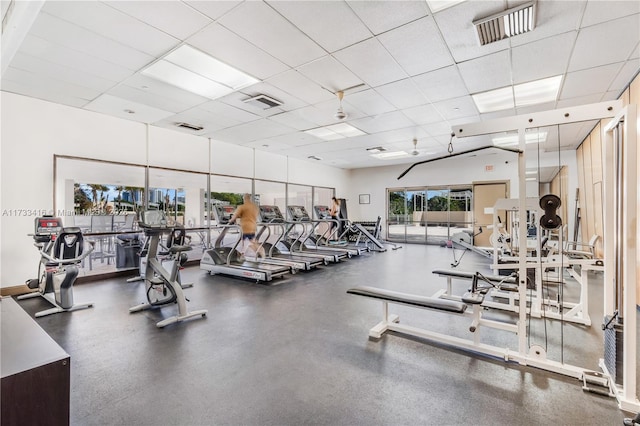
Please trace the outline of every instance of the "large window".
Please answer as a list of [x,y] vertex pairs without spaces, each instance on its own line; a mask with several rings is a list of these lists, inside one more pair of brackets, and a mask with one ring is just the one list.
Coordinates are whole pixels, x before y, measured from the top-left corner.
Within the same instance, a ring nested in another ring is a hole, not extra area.
[[186,227],[192,249],[188,254],[190,260],[199,260],[204,250],[212,246],[220,232],[213,214],[213,206],[221,205],[232,211],[241,204],[244,193],[254,194],[257,204],[277,205],[286,216],[287,205],[303,205],[312,215],[314,203],[328,205],[335,191],[331,188],[327,188],[252,179],[159,167],[114,162],[65,156],[54,156],[55,186],[53,212],[41,212],[62,217],[64,226],[79,226],[88,241],[94,242],[94,252],[83,262],[81,275],[109,273],[122,270],[136,270],[139,265],[137,257],[144,242],[144,234],[138,227],[138,214],[147,209],[164,211],[170,220]]
[[388,198],[387,235],[390,240],[404,242],[438,244],[448,241],[454,233],[472,229],[472,191],[471,186],[466,187],[429,187],[405,189],[387,189]]

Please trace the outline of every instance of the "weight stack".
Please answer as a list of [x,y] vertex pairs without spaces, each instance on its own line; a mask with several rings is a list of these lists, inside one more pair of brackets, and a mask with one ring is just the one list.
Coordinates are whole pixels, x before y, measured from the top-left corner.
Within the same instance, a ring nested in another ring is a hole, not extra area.
[[[623,384],[623,325],[614,320],[604,331],[604,362],[607,370],[616,384],[622,386]],[[605,325],[611,318],[609,316],[605,316],[604,321]]]

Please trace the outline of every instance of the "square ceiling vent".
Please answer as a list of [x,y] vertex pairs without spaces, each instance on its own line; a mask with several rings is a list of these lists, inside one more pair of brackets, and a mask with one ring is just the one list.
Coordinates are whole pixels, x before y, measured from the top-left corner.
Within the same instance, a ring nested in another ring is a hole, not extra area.
[[536,1],[532,1],[524,4],[487,17],[473,21],[480,45],[484,45],[527,32],[533,30],[535,26],[536,6]]
[[263,94],[259,94],[261,95],[254,96],[243,101],[245,103],[253,106],[260,109],[267,109],[279,106],[281,106],[283,103],[275,99],[270,97]]

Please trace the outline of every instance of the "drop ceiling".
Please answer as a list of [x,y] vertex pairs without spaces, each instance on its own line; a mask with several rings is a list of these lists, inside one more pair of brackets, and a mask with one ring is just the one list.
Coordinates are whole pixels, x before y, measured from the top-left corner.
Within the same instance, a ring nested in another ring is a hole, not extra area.
[[[12,14],[12,1],[2,0],[3,28],[24,25],[9,64],[3,64],[1,90],[270,152],[348,169],[406,163],[446,153],[452,125],[616,99],[640,70],[640,1],[537,1],[536,28],[529,32],[480,47],[472,21],[524,3],[508,1],[464,1],[432,14],[433,1],[45,1],[29,20]],[[142,74],[142,70],[186,43],[258,79],[257,83],[213,101]],[[563,78],[556,101],[480,115],[470,95],[559,75]],[[551,150],[576,148],[595,123],[580,123],[549,133],[541,149]],[[367,134],[328,142],[303,131],[345,122]],[[388,151],[412,151],[415,137],[420,155],[384,161],[370,156],[366,148],[381,146]],[[267,110],[244,100],[262,94],[283,103]],[[469,149],[491,142],[476,138],[455,142],[458,149]],[[342,106],[347,118],[341,121],[334,116],[340,104],[335,92],[344,90]],[[203,129],[196,131],[177,127],[176,123],[188,123]]]

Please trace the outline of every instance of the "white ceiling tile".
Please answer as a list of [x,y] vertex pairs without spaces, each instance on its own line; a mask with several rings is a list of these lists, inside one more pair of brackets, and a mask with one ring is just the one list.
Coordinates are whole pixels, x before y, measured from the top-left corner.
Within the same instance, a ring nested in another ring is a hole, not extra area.
[[627,87],[628,87],[640,69],[640,59],[634,59],[626,62],[625,63],[619,73],[608,88],[608,91],[614,91],[619,93],[623,91]]
[[392,111],[396,109],[393,105],[380,95],[373,89],[366,90],[355,93],[348,93],[344,95],[343,103],[347,103],[367,115],[376,115]]
[[[595,66],[609,64],[626,60],[637,45],[640,32],[640,14],[627,17],[581,29],[578,36],[568,69],[569,72],[584,69]],[[593,51],[599,51],[598,55],[594,55]]]
[[[434,138],[438,138],[440,136],[446,136],[448,145],[449,138],[451,131],[451,125],[444,121],[440,122],[434,123],[419,126],[429,135]],[[478,120],[469,119],[471,120],[464,120],[464,123],[470,123]],[[439,142],[443,143],[442,140],[438,139]]]
[[306,130],[317,127],[317,124],[308,120],[301,116],[298,112],[294,111],[290,111],[274,115],[269,117],[269,119],[297,130]]
[[262,119],[246,123],[216,132],[211,136],[218,140],[228,142],[243,144],[254,141],[271,138],[280,135],[294,132],[294,129],[266,119]]
[[204,14],[215,21],[242,3],[244,0],[237,0],[231,1],[225,0],[207,1],[198,0],[194,1],[184,1],[186,4]]
[[[315,124],[314,128],[315,127],[333,124],[337,121],[334,117],[335,109],[327,110],[326,106],[322,109],[315,106],[309,106],[302,108],[290,112],[291,114],[299,116],[300,118],[304,120]],[[337,110],[337,103],[335,107]]]
[[502,51],[466,61],[458,64],[458,69],[462,78],[470,93],[477,93],[508,86],[512,84],[511,75],[511,58],[509,50]]
[[[85,109],[110,115],[125,119],[147,123],[152,123],[163,119],[173,115],[174,112],[166,111],[128,100],[105,94],[103,94],[85,106]],[[127,112],[128,110],[136,112],[132,114]]]
[[331,56],[327,56],[299,67],[298,71],[305,76],[331,92],[334,93],[363,83],[363,81],[343,65]]
[[559,75],[564,73],[567,67],[569,60],[577,35],[576,31],[570,31],[557,36],[547,38],[527,44],[512,48],[513,79],[513,83],[518,84],[531,81],[538,79]]
[[168,110],[182,110],[192,106],[202,104],[211,100],[210,99],[182,89],[175,86],[139,73],[136,73],[122,82],[121,85],[148,93],[152,96],[159,97],[175,102],[181,106],[174,108],[168,108]]
[[9,79],[9,75],[10,68],[8,68],[0,81],[0,85],[4,92],[14,93],[64,105],[81,108],[89,102],[85,99],[72,96],[67,92],[43,83],[42,85],[34,84],[27,79],[21,79],[25,81],[13,81]]
[[219,101],[209,101],[209,102],[199,105],[197,109],[202,109],[212,116],[218,117],[222,120],[228,121],[235,124],[244,123],[261,119],[262,117],[253,113],[227,104]]
[[265,140],[264,143],[268,144],[270,148],[278,149],[301,146],[320,143],[322,140],[316,137],[306,133],[293,133],[273,137]]
[[374,135],[384,144],[407,144],[412,146],[412,141],[414,137],[420,140],[424,140],[430,135],[425,130],[418,126],[408,126],[408,127],[380,132]]
[[347,1],[348,4],[373,33],[377,35],[425,16],[429,13],[425,2],[419,1]]
[[533,31],[509,38],[511,46],[517,46],[560,34],[569,31],[573,31],[578,29],[586,3],[584,0],[561,1],[537,1],[536,20],[536,25]]
[[419,125],[433,123],[443,120],[443,118],[438,111],[433,105],[429,104],[415,107],[409,108],[403,110],[404,115],[411,119],[414,123]]
[[165,97],[158,94],[152,91],[126,85],[119,85],[106,92],[111,95],[120,98],[125,99],[175,113],[183,111],[206,101],[207,100],[201,99],[196,102],[187,103]]
[[244,3],[221,18],[219,23],[270,54],[291,67],[295,67],[316,59],[326,54],[324,50],[298,29],[265,3],[252,1]]
[[462,96],[468,93],[467,89],[460,75],[456,66],[452,66],[420,75],[413,78],[414,81],[423,94],[429,101],[433,102]]
[[31,34],[68,48],[82,52],[99,59],[123,66],[132,70],[137,70],[154,60],[153,56],[134,49],[75,25],[64,21],[47,13],[41,13],[34,23],[31,29]]
[[627,16],[640,13],[640,2],[636,1],[622,1],[610,0],[606,1],[588,1],[581,24],[582,27],[585,27]]
[[63,1],[54,1],[44,3],[43,11],[62,20],[119,43],[150,55],[162,55],[170,50],[179,43],[178,39],[139,20],[123,13],[98,1],[81,1],[77,2]]
[[267,83],[308,103],[312,104],[333,99],[335,95],[309,79],[296,70],[289,70],[272,77],[266,80]]
[[47,92],[55,93],[57,92],[64,93],[71,98],[79,98],[89,101],[100,95],[101,91],[96,89],[87,88],[67,81],[58,80],[47,75],[17,69],[9,66],[1,78],[5,80],[32,86]]
[[184,40],[212,22],[212,19],[184,3],[180,1],[106,1],[107,5],[150,25],[180,40]]
[[407,74],[394,60],[377,39],[372,38],[334,53],[333,56],[367,84],[372,87],[381,85],[406,78]]
[[11,67],[30,72],[34,74],[43,76],[45,78],[49,78],[100,91],[107,91],[116,84],[114,81],[91,75],[70,67],[50,62],[37,57],[18,52],[14,57],[11,63]]
[[484,46],[480,46],[472,22],[476,19],[482,18],[504,10],[505,2],[501,0],[494,0],[490,1],[469,1],[464,3],[464,7],[454,7],[443,10],[433,16],[442,33],[442,35],[455,61],[459,63],[474,58],[492,53],[509,47],[509,41],[505,40],[489,44]]
[[601,94],[592,94],[584,96],[581,96],[573,98],[562,99],[557,102],[557,108],[564,108],[597,103],[601,101]]
[[113,81],[114,84],[130,76],[135,71],[119,65],[115,63],[105,61],[89,54],[85,53],[56,44],[54,44],[42,38],[31,35],[27,35],[21,46],[19,51],[32,56],[37,57],[55,64],[66,66],[91,75]]
[[186,40],[189,44],[207,53],[223,62],[247,73],[259,79],[264,79],[289,69],[289,67],[264,51],[244,39],[218,24],[213,24]]
[[433,104],[446,120],[450,120],[469,117],[476,120],[479,120],[478,111],[470,95],[457,98],[441,101]]
[[354,120],[351,124],[356,127],[369,134],[372,134],[384,131],[414,126],[413,122],[400,112],[398,111],[379,115],[375,117],[370,117]]
[[307,2],[285,1],[268,1],[269,5],[275,9],[289,21],[314,40],[328,52],[333,52],[371,37],[372,34],[347,4],[343,2],[331,1],[316,1]]
[[447,66],[452,65],[453,60],[432,17],[426,17],[380,35],[378,39],[406,72],[412,76]]
[[396,107],[400,109],[408,108],[425,104],[428,101],[411,78],[405,79],[375,88],[375,90]]
[[561,93],[559,99],[568,99],[606,91],[622,67],[623,63],[617,63],[579,71],[567,73],[565,80],[562,85]]

